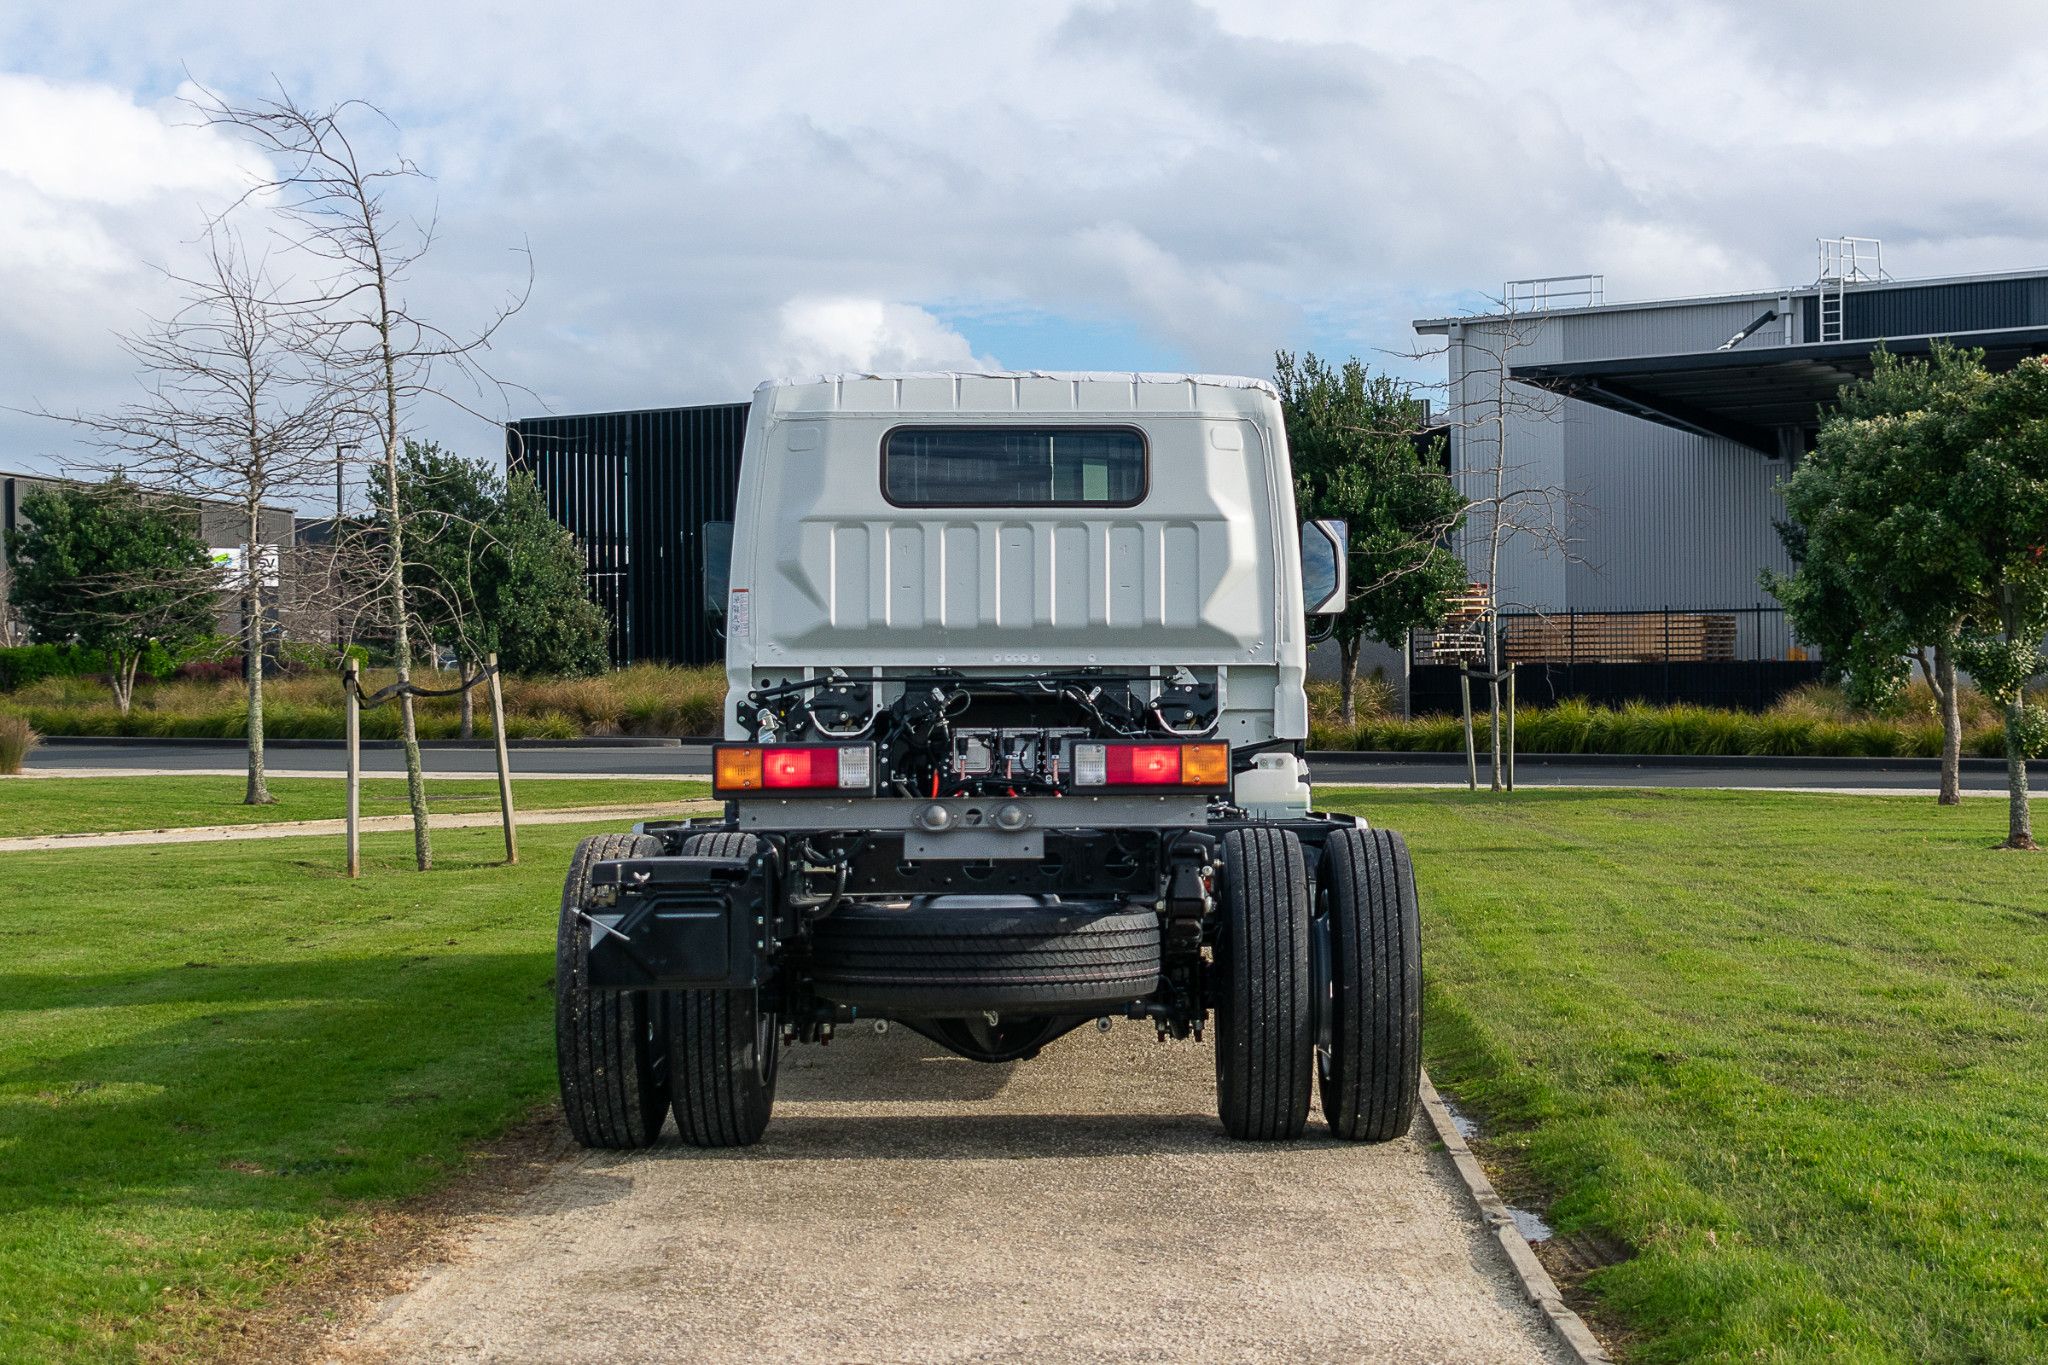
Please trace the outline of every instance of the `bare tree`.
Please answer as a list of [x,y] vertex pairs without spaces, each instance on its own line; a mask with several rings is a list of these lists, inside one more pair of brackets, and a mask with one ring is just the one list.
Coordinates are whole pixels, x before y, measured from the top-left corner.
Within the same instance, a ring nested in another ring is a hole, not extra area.
[[[319,320],[298,304],[282,300],[260,261],[253,261],[234,232],[219,223],[208,233],[205,266],[195,276],[178,280],[185,295],[179,311],[123,341],[139,367],[143,398],[105,415],[70,417],[100,449],[105,462],[148,488],[234,508],[240,545],[235,562],[226,567],[225,584],[239,602],[246,692],[247,804],[270,804],[265,774],[263,685],[267,622],[272,618],[286,543],[264,532],[265,508],[301,490],[330,467],[328,448],[338,417],[335,392],[307,359]],[[187,583],[156,585],[208,597],[222,586],[222,575],[213,569]]]
[[[420,399],[435,398],[482,417],[477,407],[484,395],[504,391],[480,363],[496,331],[525,301],[523,290],[496,309],[479,329],[457,336],[414,313],[406,295],[407,280],[434,243],[432,223],[407,216],[393,197],[427,180],[417,166],[395,152],[382,156],[358,150],[363,139],[394,127],[376,107],[357,100],[317,109],[300,104],[281,86],[275,96],[239,105],[209,91],[193,102],[204,122],[243,134],[271,162],[273,172],[244,197],[272,205],[288,223],[291,248],[314,261],[318,287],[299,302],[323,318],[320,353],[341,408],[356,421],[379,460],[385,501],[396,504],[406,428]],[[431,867],[430,833],[412,696],[415,661],[405,573],[407,546],[402,517],[378,529],[379,583],[397,674],[417,867]],[[467,399],[449,386],[457,381],[468,384]]]
[[[1541,313],[1517,312],[1503,299],[1497,314],[1465,323],[1453,344],[1459,362],[1447,385],[1446,425],[1459,433],[1453,476],[1465,498],[1463,543],[1467,565],[1483,577],[1492,598],[1482,620],[1489,707],[1492,790],[1503,786],[1501,612],[1505,610],[1549,611],[1556,603],[1502,594],[1501,567],[1508,551],[1556,558],[1561,568],[1579,560],[1574,529],[1585,498],[1564,484],[1561,470],[1548,470],[1521,447],[1542,426],[1562,421],[1562,397],[1515,381],[1510,377],[1517,353],[1539,343],[1546,320]],[[1408,353],[1413,358],[1444,353],[1447,347]]]

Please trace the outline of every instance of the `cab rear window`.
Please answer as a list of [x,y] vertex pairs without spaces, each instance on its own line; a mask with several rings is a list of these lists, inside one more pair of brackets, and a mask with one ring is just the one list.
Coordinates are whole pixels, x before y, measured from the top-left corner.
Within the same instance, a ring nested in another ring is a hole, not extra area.
[[1144,499],[1147,479],[1146,445],[1142,432],[1126,427],[976,425],[972,426],[902,426],[889,431],[882,443],[882,486],[887,501],[903,507],[949,507],[1132,506]]

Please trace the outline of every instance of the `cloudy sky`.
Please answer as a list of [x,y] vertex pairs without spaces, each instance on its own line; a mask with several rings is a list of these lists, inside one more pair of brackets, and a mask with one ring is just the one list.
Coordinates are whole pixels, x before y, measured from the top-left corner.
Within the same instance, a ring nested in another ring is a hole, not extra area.
[[[194,128],[178,97],[191,80],[239,97],[282,83],[304,101],[374,100],[396,124],[397,149],[430,172],[440,238],[407,287],[416,309],[456,327],[482,318],[534,268],[529,304],[501,335],[492,366],[538,395],[504,415],[735,400],[766,376],[838,369],[1004,367],[1268,371],[1276,346],[1430,369],[1383,355],[1412,347],[1411,317],[1480,308],[1505,278],[1602,271],[1610,300],[1809,281],[1816,235],[1881,235],[1893,274],[1924,275],[2048,265],[2048,105],[2037,89],[2048,55],[2048,7],[2024,3],[1633,3],[1623,0],[1384,4],[1315,0],[1089,0],[1085,3],[428,4],[354,0],[348,5],[0,0],[0,409],[100,410],[135,392],[118,336],[168,304],[162,272],[188,262],[199,224],[261,168],[230,136]],[[63,427],[0,410],[0,468],[47,468],[76,454]],[[494,431],[460,413],[421,411],[419,428],[479,455],[498,449]]]

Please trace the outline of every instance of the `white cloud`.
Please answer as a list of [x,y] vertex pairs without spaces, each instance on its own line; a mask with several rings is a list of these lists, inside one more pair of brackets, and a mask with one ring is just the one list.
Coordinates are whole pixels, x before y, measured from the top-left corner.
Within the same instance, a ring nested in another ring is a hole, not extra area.
[[[115,336],[163,308],[174,292],[164,272],[188,261],[209,205],[216,211],[248,183],[248,156],[212,131],[176,125],[176,110],[153,106],[106,86],[0,73],[0,301],[1,406],[66,410],[108,404],[128,390],[128,361]],[[11,418],[3,428],[0,464],[33,463],[37,453],[71,451],[71,433],[53,424]]]
[[[2032,89],[2048,48],[2048,12],[2031,5],[1942,6],[1874,0],[1851,31],[1817,36],[1808,6],[1577,0],[1364,7],[1338,0],[1099,0],[1000,7],[917,0],[732,7],[504,3],[482,24],[464,7],[370,0],[336,10],[241,0],[129,2],[0,14],[0,49],[38,75],[0,79],[0,405],[89,403],[125,375],[108,335],[140,321],[149,272],[196,229],[196,205],[231,192],[235,162],[222,143],[173,129],[158,104],[186,75],[247,95],[279,78],[314,101],[364,96],[391,111],[410,154],[435,174],[441,242],[411,284],[420,307],[455,327],[480,318],[524,272],[506,248],[532,245],[533,300],[498,340],[497,367],[562,411],[729,399],[778,370],[970,362],[977,315],[1008,310],[1131,331],[1200,369],[1262,371],[1276,346],[1396,351],[1412,343],[1404,322],[1521,276],[1603,271],[1611,298],[1786,283],[1811,276],[1814,235],[1879,232],[1895,274],[1928,274],[2048,262],[2048,107]],[[489,432],[457,423],[436,435],[487,449]],[[0,464],[28,439],[0,416]]]
[[993,368],[997,361],[976,355],[967,339],[921,307],[869,298],[795,298],[782,306],[774,356],[766,368],[779,377],[842,372],[871,372]]

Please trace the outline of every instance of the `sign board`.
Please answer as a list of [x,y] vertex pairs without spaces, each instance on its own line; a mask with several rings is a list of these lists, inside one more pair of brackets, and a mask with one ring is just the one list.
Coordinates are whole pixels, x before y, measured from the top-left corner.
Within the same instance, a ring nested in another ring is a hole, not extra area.
[[[240,587],[244,580],[244,546],[214,547],[210,552],[212,563],[231,587]],[[280,560],[279,547],[273,543],[254,547],[261,585],[266,588],[277,588],[280,578]]]

